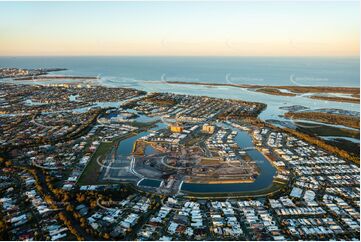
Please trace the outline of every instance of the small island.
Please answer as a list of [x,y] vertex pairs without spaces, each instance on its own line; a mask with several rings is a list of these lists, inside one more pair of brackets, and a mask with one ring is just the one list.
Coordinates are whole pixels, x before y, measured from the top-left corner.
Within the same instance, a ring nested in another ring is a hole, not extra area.
[[360,127],[360,122],[359,117],[350,116],[341,114],[334,114],[322,112],[288,112],[284,114],[285,117],[293,119],[300,119],[307,120],[316,121],[329,124],[342,125],[348,127],[359,129]]
[[[195,82],[173,81],[167,81],[167,84],[195,85],[210,86],[222,86],[243,88],[247,88],[248,90],[265,93],[270,95],[285,96],[296,96],[302,94],[312,94],[312,95],[306,97],[308,98],[338,102],[360,103],[360,99],[359,98],[360,92],[359,88],[355,87],[344,87],[310,86],[276,86],[266,85],[244,84],[231,84],[217,83]],[[317,96],[313,94],[316,94],[331,94],[329,93],[338,94],[343,94],[350,95],[350,97],[324,96],[319,95]],[[286,90],[287,92],[281,91]]]

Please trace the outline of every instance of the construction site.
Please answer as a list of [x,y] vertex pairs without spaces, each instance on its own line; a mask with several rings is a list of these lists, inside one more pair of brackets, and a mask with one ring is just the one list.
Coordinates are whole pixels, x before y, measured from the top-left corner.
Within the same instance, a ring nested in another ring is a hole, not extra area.
[[[182,183],[217,184],[240,183],[253,183],[259,173],[258,167],[246,153],[237,144],[234,140],[237,133],[231,130],[209,124],[197,125],[185,125],[178,123],[149,132],[145,132],[141,135],[129,138],[119,143],[119,148],[126,145],[131,146],[131,153],[119,153],[118,149],[113,149],[112,154],[109,154],[112,158],[105,162],[101,178],[104,181],[128,181],[137,184],[139,187],[152,189],[162,193],[175,194],[181,190]],[[148,182],[146,181],[160,181],[158,182]]]

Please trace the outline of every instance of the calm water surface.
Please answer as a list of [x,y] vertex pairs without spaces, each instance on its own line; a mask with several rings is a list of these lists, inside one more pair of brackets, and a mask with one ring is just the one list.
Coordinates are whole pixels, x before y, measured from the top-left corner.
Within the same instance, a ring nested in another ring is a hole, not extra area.
[[[183,183],[181,188],[183,191],[187,191],[200,193],[217,192],[248,192],[267,188],[272,184],[273,178],[276,173],[276,170],[264,156],[257,149],[246,151],[249,156],[255,161],[260,170],[260,174],[257,176],[256,180],[252,183],[245,183],[223,184],[205,184],[187,183]],[[238,132],[236,136],[235,135],[235,140],[240,148],[254,148],[253,144],[252,139],[248,133],[232,127],[228,125],[224,125],[227,127]]]

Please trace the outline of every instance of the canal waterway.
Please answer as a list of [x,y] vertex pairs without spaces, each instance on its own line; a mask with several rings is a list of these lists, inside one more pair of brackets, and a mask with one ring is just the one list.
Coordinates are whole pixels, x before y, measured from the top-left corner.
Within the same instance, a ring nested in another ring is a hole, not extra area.
[[[220,124],[220,126],[237,131],[237,135],[235,136],[235,140],[240,147],[247,150],[247,153],[256,163],[259,168],[260,172],[255,181],[251,183],[241,183],[219,184],[208,184],[186,183],[182,184],[181,190],[185,192],[208,193],[241,192],[250,192],[267,188],[272,184],[273,178],[276,173],[276,170],[264,156],[254,147],[251,136],[245,131],[233,127],[227,124]],[[131,154],[135,140],[150,134],[150,131],[146,131],[120,141],[116,153],[117,157],[129,157]],[[152,179],[145,178],[137,185],[142,186],[158,187],[161,181]],[[155,127],[149,130],[158,130],[166,127],[167,125],[161,122],[157,122]],[[146,120],[147,119],[145,115],[141,115],[138,119]],[[156,117],[155,119],[160,117]]]
[[254,191],[268,188],[272,184],[273,178],[276,174],[276,170],[270,163],[263,155],[263,154],[256,150],[253,144],[252,139],[248,133],[239,129],[230,126],[225,124],[220,125],[224,126],[233,130],[237,131],[237,135],[235,136],[235,140],[241,148],[247,149],[247,153],[256,163],[260,170],[260,174],[259,174],[254,182],[250,183],[239,183],[217,184],[209,184],[187,183],[182,184],[181,190],[186,192],[203,193],[225,193],[246,192],[250,192]]

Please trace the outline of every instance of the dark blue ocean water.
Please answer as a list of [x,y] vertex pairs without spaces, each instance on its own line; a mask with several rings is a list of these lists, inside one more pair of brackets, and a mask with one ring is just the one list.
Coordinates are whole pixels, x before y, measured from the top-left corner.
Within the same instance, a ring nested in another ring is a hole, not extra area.
[[153,81],[164,79],[172,81],[185,81],[226,83],[227,79],[233,83],[265,84],[266,85],[296,85],[289,80],[292,76],[296,81],[302,85],[341,86],[359,86],[360,78],[360,69],[359,58],[299,57],[0,57],[0,67],[38,68],[51,67],[67,68],[69,70],[61,73],[80,75],[99,75],[107,81],[121,84],[126,82],[136,87],[137,83],[132,80]]

